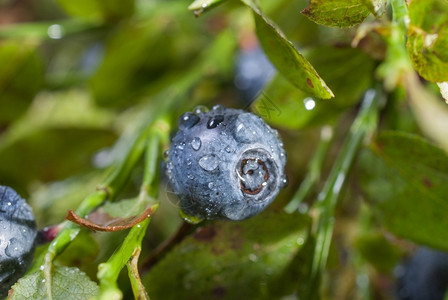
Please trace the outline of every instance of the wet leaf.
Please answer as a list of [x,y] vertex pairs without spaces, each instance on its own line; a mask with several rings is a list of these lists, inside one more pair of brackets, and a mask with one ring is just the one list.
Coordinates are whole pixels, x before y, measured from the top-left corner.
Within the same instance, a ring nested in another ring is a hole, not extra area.
[[47,299],[58,300],[72,299],[73,300],[83,300],[88,299],[93,296],[98,292],[98,287],[96,283],[92,281],[82,272],[78,268],[64,267],[55,267],[52,274],[51,291],[51,296],[50,296],[46,287],[46,282],[43,277],[42,272],[38,271],[27,275],[18,281],[13,287],[12,296],[11,293],[9,299],[14,300],[26,300],[30,299],[41,300]]
[[253,10],[256,27],[257,36],[265,52],[269,59],[280,73],[291,82],[294,86],[303,91],[319,98],[326,99],[334,97],[333,93],[313,67],[273,22],[266,17],[255,4],[252,0],[241,0]]
[[193,299],[209,299],[218,297],[222,299],[276,299],[287,293],[292,293],[296,288],[297,282],[305,279],[307,263],[301,249],[306,240],[309,220],[305,215],[295,214],[290,215],[266,212],[249,220],[241,222],[218,222],[198,229],[193,235],[188,237],[161,261],[153,267],[143,281],[148,290],[151,299],[177,299],[184,298],[186,294]]
[[301,12],[303,14],[316,23],[327,26],[340,27],[349,27],[361,23],[370,13],[375,11],[374,2],[372,1],[346,0],[310,0],[310,3],[308,7]]
[[0,128],[11,122],[22,114],[28,107],[36,94],[43,85],[44,69],[40,55],[37,53],[35,45],[25,43],[11,40],[12,41],[2,41],[0,44],[0,75]]
[[201,15],[203,13],[207,11],[213,7],[220,4],[226,0],[196,0],[187,8],[190,10],[192,10],[197,17]]
[[431,82],[441,82],[448,81],[448,2],[443,0],[412,0],[409,5],[409,15],[411,23],[409,27],[407,45],[407,50],[414,67],[422,77]]
[[363,173],[362,187],[370,204],[379,217],[386,228],[398,236],[409,239],[417,243],[448,251],[448,233],[445,229],[448,225],[448,200],[446,196],[448,192],[448,156],[444,151],[418,136],[399,132],[384,132],[374,142],[370,150],[364,152],[361,158],[361,162]]
[[[296,129],[316,125],[327,124],[333,120],[344,110],[360,100],[362,95],[371,84],[374,61],[360,50],[349,48],[339,48],[326,46],[315,48],[306,55],[319,72],[326,78],[328,83],[332,86],[336,96],[332,101],[319,101],[311,95],[297,89],[289,82],[281,76],[276,76],[254,103],[253,110],[271,124],[285,128]],[[339,61],[345,61],[342,66]]]

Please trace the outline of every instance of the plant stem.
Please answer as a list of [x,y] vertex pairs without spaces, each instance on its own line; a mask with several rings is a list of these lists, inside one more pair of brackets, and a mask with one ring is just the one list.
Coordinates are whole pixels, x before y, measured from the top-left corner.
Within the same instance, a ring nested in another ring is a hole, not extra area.
[[403,33],[406,33],[407,27],[409,20],[408,12],[406,2],[405,0],[391,0],[391,4],[393,12],[393,22],[399,24],[401,27]]
[[319,283],[327,262],[332,237],[333,233],[335,208],[339,198],[343,186],[346,181],[350,169],[356,156],[356,154],[367,134],[372,132],[376,129],[379,93],[369,89],[366,93],[360,110],[350,129],[349,134],[333,166],[323,189],[319,195],[318,200],[315,204],[315,208],[317,213],[317,225],[316,242],[310,277],[310,295],[309,299],[316,299],[315,295],[318,291]]
[[321,172],[325,157],[328,151],[330,143],[332,139],[333,134],[331,126],[324,126],[321,130],[321,137],[315,152],[309,163],[307,167],[308,171],[298,190],[297,190],[292,199],[284,208],[285,212],[292,213],[298,209],[300,205],[305,199],[320,178]]
[[[119,274],[125,265],[134,258],[134,255],[139,255],[143,238],[150,221],[149,217],[132,228],[120,247],[109,259],[108,261],[99,265],[98,278],[99,280],[100,292],[96,299],[109,299],[121,296],[121,292],[118,288],[116,282]],[[146,147],[145,164],[143,179],[139,196],[142,199],[150,195],[156,196],[158,191],[157,173],[161,140],[164,140],[169,135],[169,127],[166,122],[160,121],[156,121],[151,128]],[[137,283],[135,281],[138,277],[134,269],[131,265],[128,269],[134,276],[130,277],[134,287]]]

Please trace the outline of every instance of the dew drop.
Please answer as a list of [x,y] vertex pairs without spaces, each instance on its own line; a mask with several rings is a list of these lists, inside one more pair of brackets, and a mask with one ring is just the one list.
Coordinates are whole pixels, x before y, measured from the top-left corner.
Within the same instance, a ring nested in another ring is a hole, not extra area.
[[281,178],[280,187],[283,188],[287,187],[289,182],[288,178],[286,175]]
[[194,150],[198,151],[200,149],[201,145],[201,139],[198,137],[194,137],[191,142],[191,146]]
[[213,107],[212,109],[216,111],[217,110],[223,110],[224,108],[224,106],[219,104],[214,106]]
[[206,113],[210,110],[205,106],[203,105],[199,105],[195,107],[193,111],[194,113],[198,114],[202,113]]
[[224,121],[224,116],[222,115],[216,115],[212,117],[208,120],[207,127],[209,129],[217,128],[216,127]]
[[48,36],[52,39],[61,39],[64,35],[64,29],[61,25],[57,24],[53,24],[48,27],[47,32]]
[[182,150],[184,149],[185,145],[185,143],[184,142],[180,142],[177,146],[177,149]]
[[165,159],[168,159],[169,157],[170,152],[171,151],[168,150],[164,151],[163,156]]
[[239,142],[248,143],[255,141],[260,133],[260,128],[258,124],[251,113],[244,113],[239,115],[236,121],[235,126],[234,133],[235,139],[239,141]]
[[199,160],[199,164],[201,167],[203,169],[207,171],[212,171],[216,169],[218,167],[219,161],[217,157],[215,155],[211,154],[212,155],[207,155],[203,157]]
[[209,181],[208,186],[211,190],[214,190],[215,189],[215,185],[214,182],[210,182]]
[[257,255],[253,253],[252,252],[249,256],[249,260],[253,262],[256,262],[258,259]]
[[180,117],[178,121],[179,129],[184,130],[192,128],[195,125],[200,121],[200,117],[190,112],[186,112]]
[[305,108],[305,109],[309,111],[314,109],[316,105],[315,101],[310,97],[308,97],[303,100],[303,101]]
[[226,152],[229,153],[233,152],[231,147],[229,146],[228,145],[225,149]]
[[6,248],[5,249],[5,254],[10,257],[17,257],[21,255],[24,251],[23,246],[19,240],[15,238],[11,238],[8,243]]

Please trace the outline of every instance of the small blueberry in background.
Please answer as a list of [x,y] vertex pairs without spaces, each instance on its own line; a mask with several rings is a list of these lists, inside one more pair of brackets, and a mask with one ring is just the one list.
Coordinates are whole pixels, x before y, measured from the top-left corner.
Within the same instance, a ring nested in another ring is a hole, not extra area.
[[37,229],[34,216],[30,207],[12,188],[0,185],[0,300],[7,296],[8,291],[15,282],[24,275],[31,263],[33,258],[35,246],[35,241],[37,233]]
[[417,251],[411,258],[407,264],[398,268],[401,270],[397,275],[398,279],[397,295],[400,300],[443,300],[448,290],[448,253],[443,252],[424,247],[420,247]]
[[189,220],[216,219],[241,220],[251,217],[265,209],[274,199],[287,182],[284,170],[287,157],[277,131],[271,128],[259,117],[251,113],[241,110],[228,108],[218,105],[209,111],[204,108],[199,108],[192,112],[184,113],[178,120],[179,130],[172,140],[171,148],[168,153],[167,173],[173,190],[180,199],[180,210]]
[[236,87],[240,92],[243,99],[246,104],[251,103],[258,95],[265,85],[267,83],[272,79],[276,72],[275,68],[268,59],[258,43],[251,42],[253,43],[246,43],[239,52],[237,56],[236,63],[234,83]]

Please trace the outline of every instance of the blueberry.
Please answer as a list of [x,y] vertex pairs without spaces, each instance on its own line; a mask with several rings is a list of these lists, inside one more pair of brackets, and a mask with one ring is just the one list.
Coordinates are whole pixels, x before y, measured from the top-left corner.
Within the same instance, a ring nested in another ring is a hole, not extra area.
[[401,267],[403,270],[402,274],[398,274],[398,285],[397,292],[399,300],[443,300],[445,294],[448,290],[448,253],[442,252],[427,248],[421,247],[412,257],[404,267]]
[[35,240],[37,233],[37,229],[33,213],[29,205],[11,188],[4,186],[0,186],[0,298],[6,297],[8,291],[13,284],[25,273],[32,261],[35,247]]
[[272,79],[276,72],[274,67],[264,53],[260,46],[256,45],[255,47],[249,47],[240,51],[237,56],[234,83],[236,87],[241,94],[243,100],[249,104],[256,98],[265,85],[267,83]]
[[221,219],[240,220],[248,218],[260,212],[272,202],[280,190],[286,183],[284,168],[286,161],[286,155],[276,130],[271,129],[260,117],[242,110],[230,109],[220,106],[216,106],[210,111],[197,109],[194,113],[188,112],[179,117],[179,130],[172,140],[171,147],[168,154],[167,172],[173,190],[180,199],[180,208],[183,214],[199,219]]

